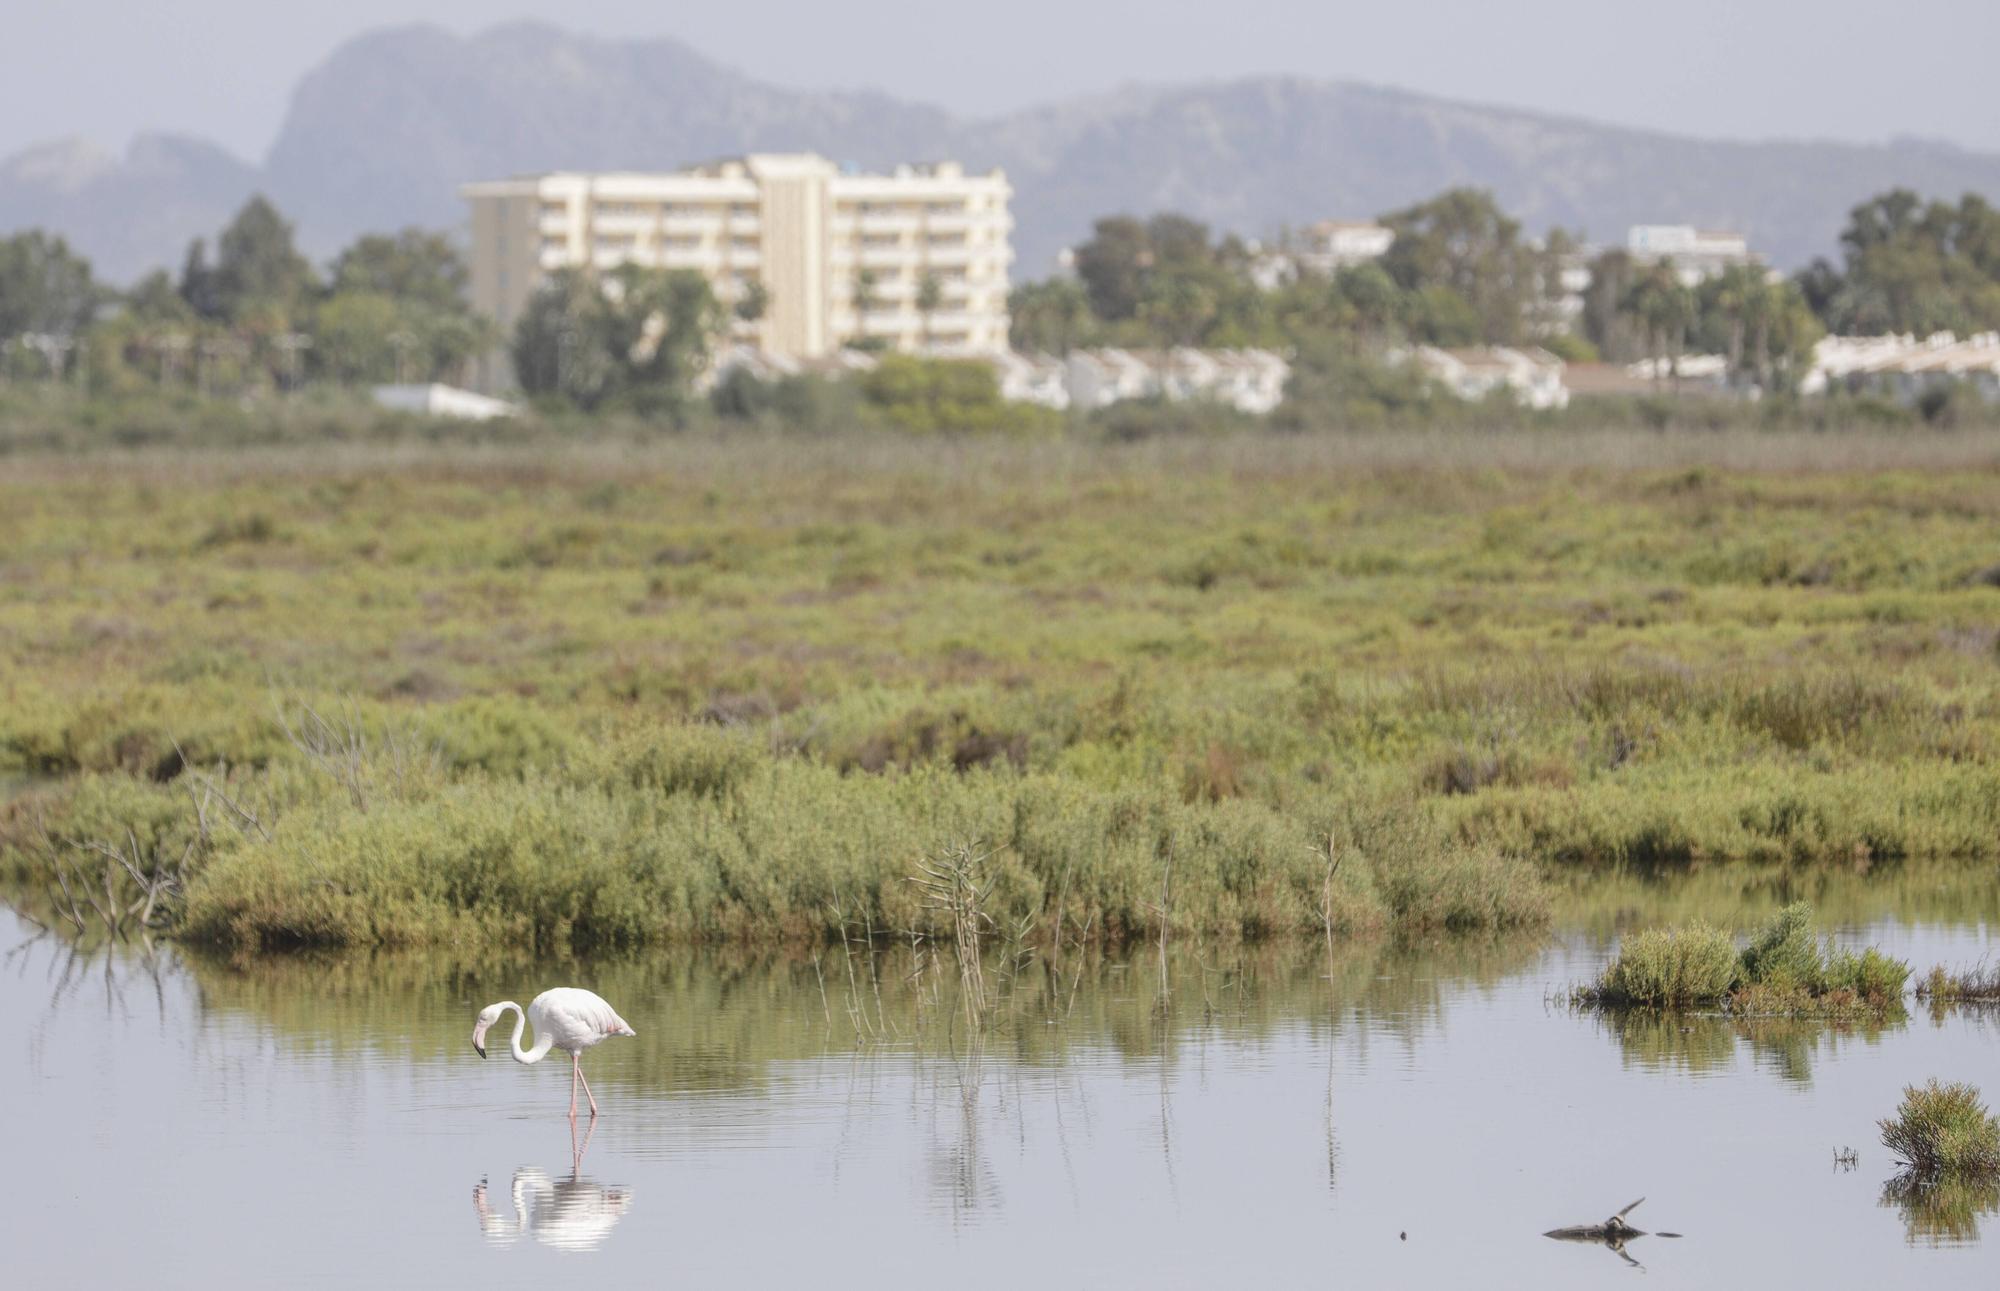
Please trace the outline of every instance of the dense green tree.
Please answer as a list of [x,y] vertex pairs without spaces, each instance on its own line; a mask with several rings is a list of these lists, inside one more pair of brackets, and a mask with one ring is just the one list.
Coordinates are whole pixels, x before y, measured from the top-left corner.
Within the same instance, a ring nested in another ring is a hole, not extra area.
[[1365,338],[1378,339],[1385,337],[1396,327],[1404,312],[1400,289],[1384,267],[1374,262],[1339,269],[1333,277],[1334,289],[1351,310],[1355,325]]
[[124,297],[124,314],[147,323],[172,324],[191,324],[197,315],[178,289],[172,277],[164,270],[156,269],[138,282]]
[[0,240],[0,343],[23,334],[41,333],[70,338],[88,326],[106,294],[93,279],[90,263],[73,252],[62,238],[33,230]]
[[387,297],[406,305],[421,305],[444,311],[464,310],[470,271],[447,235],[417,228],[407,228],[394,235],[364,235],[336,256],[329,273],[331,293],[368,292]]
[[1948,329],[1962,334],[2000,327],[2000,212],[1978,194],[1966,194],[1958,203],[1928,202],[1906,188],[1885,192],[1854,208],[1841,238],[1844,265],[1838,268],[1823,260],[1815,262],[1797,280],[1803,296],[1832,330],[1848,333],[1929,333]]
[[512,347],[517,378],[528,393],[559,397],[585,410],[616,405],[644,412],[678,412],[725,325],[725,314],[705,278],[696,272],[625,265],[602,274],[573,269],[558,270],[530,301],[517,328]]
[[219,236],[212,280],[215,306],[223,317],[235,323],[246,323],[255,318],[270,325],[285,326],[298,314],[315,284],[311,266],[295,246],[293,226],[261,195],[252,197]]
[[1507,333],[1496,337],[1488,323],[1468,300],[1456,290],[1442,283],[1433,283],[1406,294],[1403,299],[1403,329],[1412,340],[1443,347],[1464,347],[1477,345],[1483,340],[1517,339],[1517,333]]
[[1120,215],[1097,220],[1090,239],[1075,249],[1074,269],[1085,290],[1092,312],[1100,319],[1113,323],[1136,316],[1146,273],[1154,259],[1146,225],[1133,217]]
[[177,288],[178,293],[196,316],[206,319],[221,319],[224,315],[214,268],[208,262],[206,239],[197,238],[191,242],[184,257]]
[[1024,284],[1010,292],[1010,344],[1018,351],[1065,355],[1073,349],[1094,343],[1098,327],[1082,284],[1069,278],[1054,278],[1041,282]]
[[1098,221],[1092,238],[1076,250],[1076,270],[1092,314],[1110,327],[1105,339],[1138,345],[1241,345],[1269,338],[1271,305],[1248,277],[1249,252],[1233,237],[1215,244],[1206,225],[1182,215],[1162,212],[1143,222],[1123,215]]
[[1221,265],[1197,260],[1176,260],[1163,263],[1146,275],[1139,299],[1137,315],[1156,339],[1169,345],[1199,345],[1221,318],[1235,280]]
[[447,236],[418,229],[406,229],[394,236],[366,235],[345,249],[331,265],[329,293],[312,312],[311,337],[314,369],[341,381],[435,380],[453,378],[472,357],[495,342],[493,324],[471,310],[466,294],[469,272]]
[[[1496,343],[1517,343],[1526,339],[1555,278],[1550,254],[1523,237],[1521,225],[1503,212],[1488,191],[1458,187],[1426,202],[1383,216],[1383,222],[1395,231],[1395,239],[1380,263],[1399,287],[1414,294],[1443,287],[1458,296],[1477,318],[1481,339]],[[1456,310],[1442,308],[1442,298],[1434,296],[1421,315],[1426,318],[1456,316]]]

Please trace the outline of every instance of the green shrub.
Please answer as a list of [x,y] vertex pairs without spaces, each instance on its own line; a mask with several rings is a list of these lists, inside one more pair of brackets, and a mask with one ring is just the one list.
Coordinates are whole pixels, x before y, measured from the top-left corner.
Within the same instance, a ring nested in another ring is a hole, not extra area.
[[1941,1084],[1934,1078],[1923,1087],[1908,1086],[1895,1118],[1879,1121],[1882,1141],[1919,1179],[1947,1175],[1986,1177],[2000,1173],[2000,1120],[1988,1114],[1976,1088],[1964,1083]]
[[1743,979],[1748,983],[1780,990],[1793,989],[1817,994],[1826,988],[1827,972],[1810,905],[1800,902],[1786,906],[1753,938],[1742,954]]
[[1741,962],[1731,936],[1699,922],[1679,928],[1642,931],[1625,938],[1615,959],[1589,993],[1589,1001],[1615,1007],[1675,1008],[1721,1004],[1740,978]]

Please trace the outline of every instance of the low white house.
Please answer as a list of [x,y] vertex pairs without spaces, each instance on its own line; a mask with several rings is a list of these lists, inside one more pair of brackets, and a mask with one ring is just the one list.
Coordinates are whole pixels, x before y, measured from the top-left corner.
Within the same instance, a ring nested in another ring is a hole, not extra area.
[[1506,390],[1519,404],[1539,410],[1564,408],[1569,403],[1569,392],[1563,380],[1564,364],[1557,356],[1539,348],[1484,347],[1453,349],[1424,346],[1403,353],[1427,375],[1459,397],[1468,401],[1484,399],[1495,391]]
[[1001,397],[1012,402],[1027,402],[1059,410],[1067,409],[1071,402],[1067,366],[1063,360],[1045,354],[1024,354],[1010,350],[993,357],[991,361],[998,375]]
[[[1090,410],[1128,399],[1213,400],[1252,414],[1267,414],[1280,405],[1291,367],[1281,355],[1262,349],[1218,349],[1129,350],[1109,347],[1070,352],[1066,357],[1005,351],[992,355],[966,356],[967,361],[985,362],[994,369],[1002,398],[1062,410],[1074,407]],[[697,384],[704,391],[740,369],[763,382],[808,374],[834,378],[873,370],[880,362],[875,354],[845,349],[813,360],[776,355],[746,344],[722,348]]]
[[1131,350],[1109,347],[1072,352],[1068,357],[1066,379],[1071,404],[1090,410],[1128,399],[1163,398],[1174,401],[1210,399],[1252,414],[1268,414],[1282,402],[1284,387],[1290,375],[1289,364],[1278,354],[1263,349],[1201,350],[1184,347],[1167,350]]
[[1801,383],[1802,394],[1824,393],[1836,387],[1880,394],[1904,403],[1914,403],[1929,391],[1961,384],[1975,390],[1987,401],[2000,403],[2000,333],[1980,333],[1962,339],[1947,331],[1920,338],[1908,334],[1867,337],[1828,336],[1816,344],[1812,368]]
[[1659,383],[1674,381],[1687,385],[1721,388],[1728,385],[1730,374],[1727,356],[1717,354],[1685,354],[1675,358],[1643,359],[1625,366],[1626,373],[1637,379]]
[[506,401],[443,384],[396,384],[377,386],[372,391],[373,401],[379,406],[393,410],[443,418],[480,421],[517,415],[518,409]]
[[849,374],[873,371],[879,364],[879,358],[873,353],[843,348],[811,359],[765,350],[753,345],[740,343],[723,347],[695,382],[696,390],[707,391],[734,372],[743,370],[760,381],[773,382],[789,377],[812,375],[837,378]]

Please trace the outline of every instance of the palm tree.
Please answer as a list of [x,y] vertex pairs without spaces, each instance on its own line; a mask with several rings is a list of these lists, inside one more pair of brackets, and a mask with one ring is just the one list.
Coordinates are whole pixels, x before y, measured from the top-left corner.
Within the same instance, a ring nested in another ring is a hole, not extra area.
[[870,339],[866,330],[867,315],[874,311],[878,305],[877,290],[878,281],[873,269],[862,268],[857,271],[853,282],[851,302],[856,318],[854,346],[862,349],[869,348]]
[[1670,372],[1678,390],[1679,358],[1685,346],[1687,329],[1694,313],[1692,295],[1670,263],[1664,261],[1652,266],[1631,285],[1622,302],[1623,311],[1638,320],[1646,335],[1656,381]]
[[943,297],[942,282],[932,273],[925,270],[918,282],[915,303],[920,316],[923,332],[923,348],[927,354],[932,346],[932,316],[942,303]]

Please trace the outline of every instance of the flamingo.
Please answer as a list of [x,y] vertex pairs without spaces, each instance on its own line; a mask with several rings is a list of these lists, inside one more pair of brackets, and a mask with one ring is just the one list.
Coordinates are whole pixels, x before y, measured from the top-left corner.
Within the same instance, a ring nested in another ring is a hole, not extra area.
[[[580,1081],[594,1121],[599,1111],[580,1067],[580,1053],[613,1036],[637,1036],[635,1032],[603,998],[588,990],[577,988],[553,988],[535,997],[524,1012],[514,1001],[504,1001],[487,1006],[477,1016],[472,1045],[482,1058],[486,1058],[485,1038],[488,1031],[509,1008],[517,1014],[510,1045],[514,1060],[527,1065],[541,1061],[553,1047],[563,1049],[572,1058],[572,1088],[569,1115],[573,1123],[577,1116],[576,1088]],[[526,1023],[532,1021],[538,1037],[534,1049],[523,1049],[522,1038]]]

